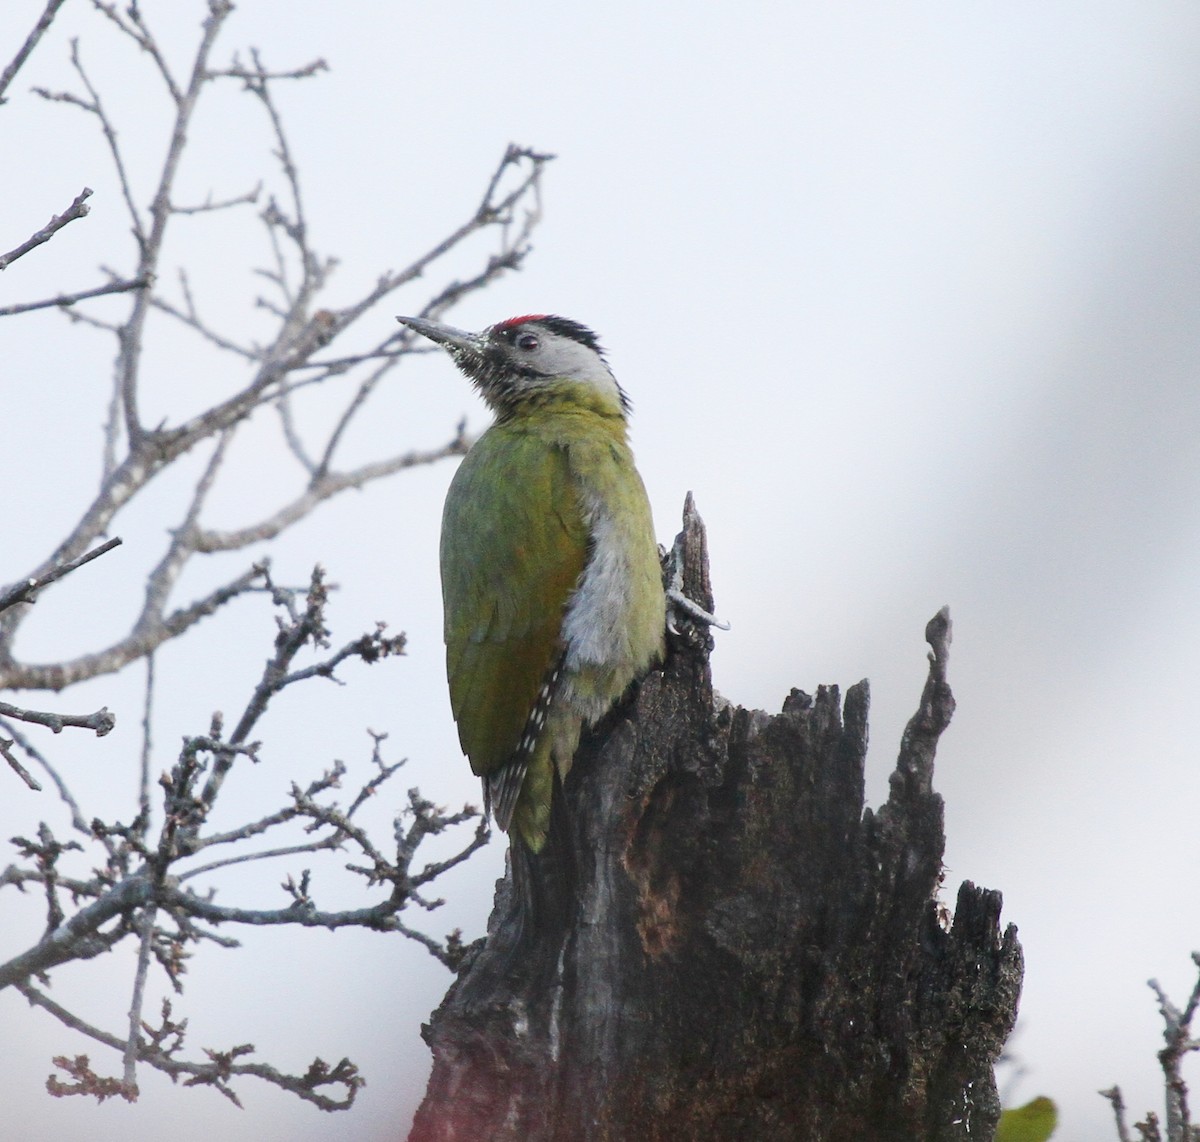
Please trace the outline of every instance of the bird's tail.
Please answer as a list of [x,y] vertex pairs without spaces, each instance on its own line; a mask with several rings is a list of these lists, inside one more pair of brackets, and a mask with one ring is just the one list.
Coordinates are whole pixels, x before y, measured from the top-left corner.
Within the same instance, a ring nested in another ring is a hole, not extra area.
[[485,810],[491,814],[497,825],[503,832],[508,832],[532,756],[527,752],[516,756],[483,779]]

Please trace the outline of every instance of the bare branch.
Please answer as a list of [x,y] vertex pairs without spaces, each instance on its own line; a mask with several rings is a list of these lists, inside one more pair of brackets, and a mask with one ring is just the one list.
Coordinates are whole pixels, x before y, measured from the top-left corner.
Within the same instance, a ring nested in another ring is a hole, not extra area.
[[[421,316],[435,316],[470,290],[493,279],[506,269],[516,268],[528,251],[527,239],[540,217],[540,205],[537,198],[543,168],[554,156],[510,145],[492,176],[483,201],[471,219],[428,250],[404,270],[381,277],[374,290],[356,305],[342,313],[342,328],[392,292],[422,275],[428,267],[473,234],[486,227],[499,224],[503,230],[513,222],[512,211],[532,193],[535,205],[528,210],[514,238],[505,235],[500,253],[492,257],[479,277],[467,283],[452,283],[421,311]],[[529,164],[528,171],[507,194],[497,200],[494,196],[507,172],[525,162]],[[405,335],[397,333],[397,340]]]
[[64,963],[90,958],[107,951],[127,935],[127,930],[118,927],[108,932],[101,932],[103,925],[149,902],[153,890],[146,876],[132,876],[123,881],[99,899],[82,908],[46,934],[38,943],[0,966],[0,988],[18,984]]
[[234,353],[248,361],[255,362],[261,359],[261,352],[241,346],[229,339],[224,337],[202,321],[199,317],[191,293],[186,272],[182,268],[179,273],[181,289],[184,296],[186,309],[182,310],[172,304],[158,294],[151,296],[151,306],[168,314],[195,331],[219,348]]
[[148,824],[150,809],[151,778],[150,773],[152,753],[152,713],[155,688],[155,654],[152,652],[145,656],[146,672],[142,725],[142,742],[138,790],[139,818]]
[[[1188,1089],[1182,1074],[1182,1063],[1187,1054],[1200,1049],[1200,1042],[1192,1038],[1190,1025],[1200,1001],[1200,975],[1182,1011],[1174,1005],[1156,979],[1149,980],[1148,985],[1156,994],[1164,1024],[1164,1038],[1166,1045],[1158,1054],[1164,1077],[1167,1137],[1170,1142],[1191,1142],[1193,1132],[1191,1127]],[[1200,953],[1193,952],[1192,957],[1195,966],[1200,969]]]
[[241,195],[213,202],[211,195],[200,205],[188,207],[172,205],[171,209],[173,213],[181,215],[192,215],[219,211],[229,209],[238,205],[256,204],[262,191],[262,183],[258,182],[254,189]]
[[5,102],[4,93],[51,24],[65,0],[47,0],[46,6],[34,27],[12,60],[0,75],[0,106]]
[[[317,568],[301,604],[298,591],[273,586],[264,567],[260,575],[283,615],[273,654],[232,735],[225,739],[221,716],[214,716],[208,734],[186,739],[175,767],[159,783],[164,793],[162,824],[156,843],[145,843],[149,809],[144,792],[138,818],[129,825],[82,824],[82,813],[65,792],[76,828],[106,846],[107,862],[88,881],[59,873],[62,854],[82,848],[78,842],[59,843],[44,825],[34,839],[14,838],[19,853],[33,868],[8,867],[0,877],[0,887],[38,885],[46,897],[46,931],[32,947],[0,966],[0,988],[12,986],[65,1025],[122,1055],[121,1077],[101,1075],[84,1056],[54,1060],[61,1073],[47,1084],[58,1096],[137,1097],[137,1066],[148,1064],[190,1085],[208,1085],[237,1102],[231,1081],[243,1075],[257,1077],[330,1110],[348,1107],[362,1081],[348,1060],[332,1068],[317,1058],[303,1075],[289,1075],[264,1063],[249,1062],[250,1046],[204,1051],[206,1062],[181,1059],[186,1021],[174,1021],[167,1003],[159,1026],[151,1026],[142,1015],[155,963],[181,992],[189,945],[208,940],[232,948],[237,940],[208,930],[211,925],[362,927],[415,940],[449,969],[457,968],[466,950],[457,931],[440,941],[403,923],[402,912],[412,903],[431,910],[442,902],[422,898],[417,889],[468,858],[489,838],[487,823],[474,808],[448,815],[411,790],[408,808],[394,829],[395,855],[390,857],[351,816],[403,764],[383,761],[380,734],[372,734],[372,774],[355,795],[347,813],[326,798],[339,788],[347,767],[338,762],[304,787],[292,786],[290,806],[224,833],[202,836],[200,831],[238,756],[257,758],[258,744],[247,738],[276,693],[314,678],[334,678],[337,667],[353,656],[368,662],[403,650],[403,636],[385,637],[382,627],[333,650],[324,615],[329,586]],[[311,873],[286,877],[283,888],[289,900],[282,908],[236,907],[218,903],[212,891],[194,891],[188,883],[235,863],[308,855],[346,847],[360,854],[360,863],[346,864],[370,886],[386,885],[385,893],[367,906],[337,910],[321,907],[314,898]],[[59,965],[105,953],[130,936],[137,938],[138,955],[125,1031],[119,1035],[98,1028],[50,999],[34,982]],[[204,848],[241,843],[292,822],[306,822],[311,841],[227,856],[186,870],[179,863]],[[474,835],[456,854],[414,872],[413,863],[423,838],[476,819]],[[153,689],[152,663],[148,663],[143,769],[150,749],[148,711]],[[300,664],[297,656],[306,648],[330,650],[314,663]]]
[[[143,242],[137,276],[152,280],[156,277],[166,230],[171,214],[170,206],[175,179],[208,65],[209,56],[221,27],[232,11],[230,0],[209,0],[208,11],[186,89],[180,91],[163,71],[171,87],[177,110],[166,155],[150,210],[151,224]],[[133,449],[142,441],[143,432],[138,409],[138,387],[145,321],[149,310],[149,297],[145,291],[135,297],[133,309],[122,331],[118,369],[121,376],[122,406],[126,435]]]
[[0,701],[0,716],[9,717],[25,722],[47,726],[55,733],[59,733],[66,727],[92,729],[98,737],[107,735],[115,726],[115,716],[105,707],[88,715],[61,714],[52,712],[28,710]]
[[102,286],[69,294],[62,294],[52,298],[0,307],[0,317],[16,315],[41,309],[57,307],[68,308],[80,302],[102,296],[129,292],[143,289],[151,283],[148,278],[141,277],[127,280],[114,281]]
[[14,740],[0,737],[0,754],[13,771],[17,774],[32,791],[38,792],[42,790],[42,785],[33,778],[11,751],[11,747],[15,744]]
[[151,631],[161,626],[167,602],[182,570],[193,551],[193,541],[199,516],[223,462],[232,433],[231,429],[220,433],[203,473],[196,483],[183,520],[174,530],[168,547],[162,558],[148,576],[143,607],[134,627],[134,636]]
[[93,7],[102,13],[126,35],[132,39],[139,49],[152,58],[176,106],[182,102],[184,97],[159,48],[155,38],[146,25],[143,14],[136,3],[131,4],[124,10],[124,15],[129,17],[127,22],[114,4],[105,3],[100,0],[92,0]]
[[[128,393],[136,386],[136,373],[125,350],[134,332],[128,323],[119,330],[122,345],[105,439],[105,479],[99,495],[50,559],[69,560],[106,529],[115,514],[158,473],[201,440],[216,435],[252,415],[255,410],[300,386],[287,380],[292,370],[308,367],[313,354],[390,291],[423,272],[430,262],[485,225],[501,225],[507,245],[474,278],[445,286],[422,312],[440,312],[474,288],[480,288],[508,268],[515,268],[528,249],[527,237],[538,210],[528,210],[515,240],[508,232],[510,217],[523,195],[535,195],[540,168],[550,157],[511,147],[493,175],[487,199],[470,222],[399,274],[386,275],[362,302],[337,313],[322,309],[308,319],[294,307],[272,346],[259,355],[256,376],[238,393],[172,430],[137,437],[124,461],[116,457],[118,425],[130,430]],[[360,386],[324,446],[315,479],[300,497],[254,527],[223,534],[199,533],[194,552],[228,550],[277,535],[332,495],[416,465],[463,453],[468,443],[461,435],[444,448],[399,456],[335,475],[326,471],[349,420],[362,409],[382,374],[378,372]],[[79,679],[121,665],[159,642],[128,639],[107,651],[75,661],[69,673],[7,667],[3,646],[10,645],[21,617],[12,615],[0,620],[0,672],[10,684],[45,685]],[[500,173],[530,162],[513,190],[497,200]],[[397,360],[406,345],[402,334],[393,334],[374,352]],[[331,360],[311,383],[344,371],[347,365]],[[218,335],[202,327],[191,310],[197,329],[215,341]],[[233,342],[226,339],[226,347],[239,351]]]
[[389,735],[368,730],[374,742],[371,761],[379,770],[378,774],[363,786],[355,800],[346,811],[346,817],[352,818],[361,805],[373,797],[380,787],[385,782],[407,763],[407,758],[390,765],[384,762],[381,752],[382,744]]
[[[324,613],[328,592],[323,569],[318,566],[313,570],[303,615],[295,615],[290,626],[282,628],[276,642],[276,654],[266,665],[262,676],[230,739],[230,746],[242,745],[276,693],[296,681],[318,675],[332,679],[335,666],[353,655],[369,663],[389,655],[403,653],[404,635],[384,638],[382,625],[371,635],[365,635],[344,647],[324,662],[293,675],[289,667],[304,645],[328,647],[328,632],[325,626]],[[234,752],[228,750],[218,756],[200,799],[203,805],[211,807],[234,760]],[[275,589],[274,596],[278,604],[290,605],[291,600],[287,593]]]
[[[384,761],[376,734],[368,773],[339,801],[347,767],[333,762],[306,785],[292,785],[279,807],[207,831],[219,795],[267,752],[253,736],[277,693],[315,678],[339,682],[347,659],[375,660],[404,652],[404,635],[389,635],[383,624],[349,642],[333,642],[324,617],[329,586],[318,570],[305,591],[275,586],[264,561],[198,598],[175,598],[192,557],[238,549],[273,537],[339,493],[413,467],[464,454],[470,444],[463,424],[442,447],[400,453],[370,462],[338,456],[354,424],[400,359],[416,351],[408,331],[389,328],[359,344],[326,348],[393,292],[421,277],[475,236],[499,230],[464,280],[438,281],[421,313],[439,313],[523,263],[540,213],[540,173],[551,156],[510,146],[466,219],[402,270],[384,273],[345,307],[321,307],[317,300],[337,262],[314,248],[299,172],[272,83],[315,76],[326,68],[322,59],[296,69],[269,70],[257,51],[225,68],[211,66],[216,39],[233,7],[229,0],[205,0],[205,19],[187,63],[175,71],[136,2],[92,0],[92,7],[158,71],[172,104],[158,169],[149,191],[127,171],[116,123],[72,41],[73,91],[37,93],[90,114],[105,138],[132,224],[137,257],[123,273],[100,266],[108,284],[92,290],[0,309],[0,316],[53,307],[116,337],[118,351],[104,431],[101,487],[57,548],[21,582],[0,593],[0,686],[54,690],[146,659],[136,816],[130,821],[91,819],[51,761],[26,738],[22,722],[107,732],[111,714],[50,714],[0,703],[0,756],[33,789],[38,765],[48,774],[70,815],[70,841],[60,842],[46,826],[14,840],[19,858],[0,873],[0,884],[44,898],[44,924],[0,970],[0,987],[17,986],[31,1003],[123,1058],[115,1076],[81,1056],[57,1058],[52,1094],[136,1098],[138,1066],[150,1065],[190,1085],[210,1085],[237,1103],[236,1078],[253,1075],[330,1110],[349,1106],[362,1081],[352,1063],[315,1060],[304,1074],[290,1075],[249,1059],[249,1045],[207,1050],[191,1062],[182,1057],[186,1020],[176,1020],[167,1003],[157,1024],[143,1010],[157,980],[181,993],[189,959],[198,944],[237,947],[228,924],[364,927],[413,939],[453,970],[466,950],[457,931],[439,940],[405,924],[404,909],[439,907],[428,885],[476,852],[491,834],[477,809],[445,812],[413,790],[389,837],[371,837],[361,809],[404,764]],[[108,646],[66,661],[26,665],[12,654],[16,632],[40,590],[121,541],[103,543],[117,515],[178,460],[207,441],[210,449],[163,547],[151,554],[143,602],[131,627]],[[274,652],[227,735],[220,713],[205,734],[189,736],[157,784],[152,726],[157,648],[242,595],[269,593],[279,613]],[[270,246],[259,305],[277,318],[262,345],[214,324],[181,268],[176,289],[159,290],[167,227],[184,214],[216,227],[228,209],[257,203]],[[226,78],[243,83],[269,123],[278,170],[275,198],[260,184],[248,193],[177,202],[182,157],[205,86]],[[143,425],[143,350],[150,317],[161,315],[187,327],[211,347],[235,354],[243,375],[186,419]],[[274,502],[253,526],[224,531],[206,527],[206,504],[226,477],[228,446],[243,422],[268,416],[304,472],[288,503]],[[50,1000],[38,984],[61,965],[102,955],[129,940],[138,946],[127,1010],[102,1029]],[[283,866],[283,896],[270,907],[231,907],[218,898],[213,875],[235,864],[315,857],[316,874],[333,859],[360,878],[364,897],[351,907],[320,900],[313,872]],[[470,821],[475,827],[450,856],[418,865],[423,840]],[[85,194],[44,230],[0,260],[1,269],[86,212]],[[310,439],[304,414],[314,385],[341,400]],[[128,291],[127,316],[102,319],[79,302]],[[15,72],[19,59],[0,77],[0,94]]]
[[[1170,999],[1157,980],[1151,979],[1147,984],[1155,993],[1164,1025],[1163,1035],[1165,1044],[1158,1057],[1164,1079],[1166,1142],[1193,1142],[1199,1132],[1191,1123],[1188,1087],[1183,1078],[1182,1065],[1187,1055],[1200,1050],[1200,1039],[1192,1035],[1191,1024],[1200,1005],[1200,973],[1186,1003],[1181,1010]],[[1098,1092],[1112,1104],[1119,1142],[1131,1142],[1125,1116],[1125,1105],[1119,1086],[1115,1086]],[[1133,1125],[1143,1142],[1160,1142],[1163,1136],[1159,1128],[1159,1120],[1155,1112],[1149,1112],[1144,1120]],[[1200,970],[1200,952],[1192,952],[1192,962]]]
[[93,830],[85,819],[75,798],[57,770],[41,752],[14,726],[10,723],[0,721],[6,733],[11,734],[15,742],[26,755],[38,763],[50,778],[59,793],[60,798],[70,811],[73,829],[90,838],[94,836]]
[[[310,854],[340,848],[344,839],[335,833],[317,841],[242,854],[213,861],[182,874],[179,878],[181,882],[233,865],[278,859],[283,857]],[[246,826],[218,838],[208,837],[196,842],[196,848],[215,843],[236,843],[248,838],[256,830],[251,826]],[[274,815],[275,819],[268,822],[267,817],[253,825],[268,827],[298,818],[301,814],[299,810],[289,809]]]
[[114,537],[82,556],[64,563],[41,575],[11,587],[0,596],[0,612],[20,603],[34,603],[38,592],[45,587],[59,580],[87,563],[120,545],[123,540],[119,537]]
[[146,908],[141,915],[139,951],[129,1015],[129,1030],[123,1054],[123,1070],[122,1085],[126,1091],[137,1092],[136,1069],[140,1045],[140,1033],[147,978],[150,964],[156,914],[154,908]]
[[168,889],[164,894],[164,903],[171,908],[213,923],[239,923],[257,927],[264,926],[295,925],[305,927],[321,927],[331,930],[343,927],[361,927],[379,931],[395,931],[400,926],[395,914],[400,910],[389,900],[367,908],[328,912],[293,905],[280,909],[254,909],[220,906],[198,896],[184,891]]
[[1112,1105],[1115,1119],[1115,1123],[1119,1142],[1131,1142],[1131,1138],[1125,1118],[1125,1105],[1120,1087],[1115,1085],[1110,1088],[1097,1092],[1103,1097],[1107,1099]]
[[293,524],[304,518],[323,502],[348,489],[360,489],[371,482],[410,468],[427,465],[442,459],[464,455],[473,440],[465,434],[465,425],[460,424],[458,435],[438,449],[408,452],[387,460],[365,465],[353,471],[344,473],[329,472],[316,477],[302,494],[268,518],[248,527],[224,532],[202,531],[195,536],[195,551],[206,553],[235,550],[276,537]]
[[[191,839],[189,845],[191,853],[213,846],[243,842],[302,816],[305,810],[293,800],[293,804],[260,819],[224,832]],[[223,859],[193,868],[179,877],[182,882],[217,868],[231,864],[268,859],[278,856],[312,852],[339,847],[343,839],[341,832],[314,842]],[[310,784],[305,791],[309,798],[337,787],[346,773],[345,765],[338,760],[332,768]],[[375,789],[382,780],[377,775],[359,794],[360,800],[366,793],[366,789]],[[218,741],[212,744],[212,752],[220,752],[222,746]],[[400,766],[393,766],[387,776]]]
[[[144,247],[145,236],[141,216],[135,204],[115,128],[106,111],[97,91],[92,84],[80,59],[78,39],[71,39],[71,63],[88,93],[88,99],[66,92],[51,92],[44,88],[34,88],[34,93],[49,101],[64,103],[75,106],[97,118],[109,149],[122,191],[122,195],[131,219],[134,233],[140,247]],[[137,277],[149,277],[140,273]]]
[[113,673],[154,651],[164,643],[178,637],[200,621],[209,617],[230,601],[258,588],[259,582],[265,573],[265,563],[255,565],[235,579],[205,596],[134,632],[103,650],[82,655],[74,659],[48,664],[0,664],[0,681],[11,688],[59,690],[83,680],[102,674]]
[[[258,49],[250,49],[255,71],[244,74],[247,89],[259,99],[267,112],[277,144],[276,157],[279,161],[291,192],[294,215],[294,241],[304,251],[307,247],[307,225],[304,214],[299,177],[280,115],[274,103],[268,82],[272,75],[264,68]],[[311,76],[327,68],[323,60],[319,60],[298,72],[282,74],[288,78],[298,78]]]
[[56,233],[72,221],[87,215],[89,211],[86,201],[94,192],[86,186],[62,214],[53,216],[47,225],[35,233],[22,244],[5,254],[0,255],[0,271],[5,270],[12,263],[41,244],[45,243]]
[[[226,1051],[204,1050],[209,1062],[199,1063],[176,1059],[175,1054],[182,1046],[186,1023],[172,1023],[170,1003],[164,1001],[162,1025],[158,1028],[141,1025],[151,1042],[139,1042],[138,1061],[146,1063],[176,1079],[184,1078],[186,1086],[210,1085],[217,1089],[237,1105],[242,1105],[228,1084],[229,1079],[244,1076],[256,1077],[292,1093],[326,1111],[349,1109],[363,1083],[354,1065],[344,1058],[332,1069],[318,1057],[303,1076],[287,1075],[266,1064],[236,1062],[254,1051],[251,1046],[239,1046]],[[124,1043],[121,1039],[92,1026],[57,1003],[31,984],[18,987],[31,1005],[44,1009],[65,1025],[114,1050],[124,1051]],[[59,1056],[54,1062],[78,1082],[74,1089],[56,1081],[48,1082],[48,1089],[59,1096],[77,1093],[103,1098],[104,1087],[95,1090],[87,1080],[90,1069],[86,1055],[71,1061]],[[109,1096],[117,1094],[128,1097],[120,1088],[120,1079],[99,1080],[107,1085]],[[319,1092],[322,1087],[341,1086],[346,1093],[340,1098],[332,1098]],[[173,1039],[168,1047],[161,1044]]]
[[261,66],[255,52],[255,70],[250,70],[238,65],[236,58],[233,66],[223,69],[216,69],[209,72],[209,78],[231,78],[245,80],[248,84],[259,83],[269,80],[281,80],[310,78],[330,69],[324,58],[319,58],[299,68],[279,71],[269,71]]

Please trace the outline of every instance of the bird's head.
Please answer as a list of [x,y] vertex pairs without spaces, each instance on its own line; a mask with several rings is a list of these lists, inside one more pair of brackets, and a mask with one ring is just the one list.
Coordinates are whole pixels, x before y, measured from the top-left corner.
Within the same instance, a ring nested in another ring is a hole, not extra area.
[[586,403],[598,411],[625,416],[630,403],[607,365],[595,333],[578,322],[554,315],[526,315],[502,321],[474,334],[423,318],[401,317],[397,320],[446,348],[460,370],[470,378],[491,408],[501,417],[551,401]]

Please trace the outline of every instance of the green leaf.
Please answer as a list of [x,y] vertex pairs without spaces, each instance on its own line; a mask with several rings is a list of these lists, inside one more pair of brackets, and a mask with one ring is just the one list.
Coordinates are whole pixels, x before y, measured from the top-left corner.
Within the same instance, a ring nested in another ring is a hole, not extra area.
[[1021,1107],[1002,1111],[994,1142],[1044,1142],[1051,1137],[1057,1124],[1057,1107],[1049,1097],[1040,1096]]

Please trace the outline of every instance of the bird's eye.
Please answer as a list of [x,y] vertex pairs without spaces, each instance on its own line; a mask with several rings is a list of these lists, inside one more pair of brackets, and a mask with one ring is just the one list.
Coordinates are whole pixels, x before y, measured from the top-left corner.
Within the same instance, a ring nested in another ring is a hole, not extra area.
[[516,346],[520,349],[526,352],[531,352],[537,349],[539,344],[537,336],[530,332],[524,332],[517,337],[516,342]]

